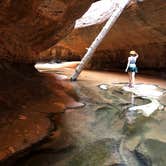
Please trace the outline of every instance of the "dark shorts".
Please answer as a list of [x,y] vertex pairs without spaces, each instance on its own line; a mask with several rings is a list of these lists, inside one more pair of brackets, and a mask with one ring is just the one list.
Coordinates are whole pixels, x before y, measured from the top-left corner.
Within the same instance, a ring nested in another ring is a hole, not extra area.
[[130,67],[129,65],[128,70],[128,72],[133,72],[137,73],[138,71],[137,67]]

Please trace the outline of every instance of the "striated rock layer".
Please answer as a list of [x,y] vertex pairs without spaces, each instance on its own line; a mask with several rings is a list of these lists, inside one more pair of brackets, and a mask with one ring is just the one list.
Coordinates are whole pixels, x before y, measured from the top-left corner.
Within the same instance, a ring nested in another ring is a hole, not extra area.
[[29,62],[36,61],[40,58],[38,54],[39,52],[48,48],[64,37],[68,33],[73,29],[73,23],[82,15],[83,15],[90,5],[94,0],[86,0],[82,1],[74,0],[36,0],[2,0],[0,3],[0,60],[4,59],[10,61],[19,62],[17,61],[24,62]]
[[[57,131],[58,127],[58,120],[54,120],[54,123],[52,122],[56,114],[57,118],[69,108],[74,108],[82,106],[82,103],[77,102],[78,98],[73,89],[71,84],[65,81],[62,76],[40,73],[30,64],[18,64],[20,63],[13,64],[5,63],[0,65],[0,124],[0,165],[4,165],[1,162],[2,162],[12,156],[15,158],[17,154],[22,155],[25,153],[20,153],[18,152],[23,151],[40,141],[47,137],[52,131]],[[54,139],[56,140],[58,136]]]
[[23,151],[44,138],[49,135],[51,130],[56,130],[57,125],[52,123],[53,116],[64,112],[66,108],[73,108],[81,105],[81,103],[76,102],[73,97],[72,87],[61,79],[55,75],[41,74],[34,69],[33,63],[43,58],[48,55],[42,55],[42,58],[39,53],[44,50],[55,44],[73,29],[75,20],[85,13],[85,12],[94,0],[86,0],[82,1],[74,0],[1,0],[0,4],[0,76],[0,131],[1,135],[0,140],[0,166],[2,161],[13,155]]
[[[113,67],[116,68],[125,68],[127,60],[129,50],[134,49],[141,55],[138,61],[138,65],[140,68],[157,69],[161,69],[165,68],[166,64],[166,56],[165,58],[166,50],[166,3],[162,0],[145,0],[141,2],[133,3],[123,12],[121,16],[116,23],[107,36],[96,51],[95,55],[89,64],[89,68],[94,68],[101,69],[105,68],[109,69]],[[71,54],[76,55],[77,57],[85,55],[86,50],[100,31],[103,25],[99,24],[101,25],[97,25],[81,29],[75,29],[74,31],[58,44],[59,47],[63,47],[63,50],[70,50]]]

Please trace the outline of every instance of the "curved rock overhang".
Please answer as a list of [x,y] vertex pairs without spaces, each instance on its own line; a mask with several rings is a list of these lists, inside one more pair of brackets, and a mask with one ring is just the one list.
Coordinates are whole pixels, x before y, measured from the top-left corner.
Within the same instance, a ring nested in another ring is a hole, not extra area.
[[5,60],[15,62],[31,62],[40,59],[38,54],[43,50],[47,49],[57,43],[61,39],[65,36],[73,29],[75,20],[82,16],[89,7],[94,0],[86,0],[82,1],[74,0],[28,0],[2,0],[0,3],[0,60]]

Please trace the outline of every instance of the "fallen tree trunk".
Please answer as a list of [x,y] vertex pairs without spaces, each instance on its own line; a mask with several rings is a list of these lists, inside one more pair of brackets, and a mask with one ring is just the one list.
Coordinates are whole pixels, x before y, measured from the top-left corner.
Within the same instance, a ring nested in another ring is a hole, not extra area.
[[71,80],[72,81],[76,81],[79,75],[84,68],[85,66],[89,61],[92,57],[96,49],[102,41],[107,34],[118,18],[124,9],[129,3],[132,0],[113,0],[109,2],[112,4],[112,14],[104,26],[101,31],[95,39],[82,59],[80,63],[77,67],[74,74],[72,75]]

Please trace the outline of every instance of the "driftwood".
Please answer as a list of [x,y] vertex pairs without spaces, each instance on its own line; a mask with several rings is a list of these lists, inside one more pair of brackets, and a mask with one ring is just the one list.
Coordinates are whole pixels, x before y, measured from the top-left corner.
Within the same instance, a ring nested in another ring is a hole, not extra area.
[[84,68],[85,66],[89,61],[92,57],[96,49],[102,41],[107,34],[118,18],[123,11],[126,6],[128,5],[131,0],[114,0],[110,1],[111,4],[113,9],[112,12],[112,14],[104,26],[101,31],[95,39],[82,59],[80,63],[77,67],[74,74],[72,75],[71,80],[72,81],[76,81],[79,75]]

